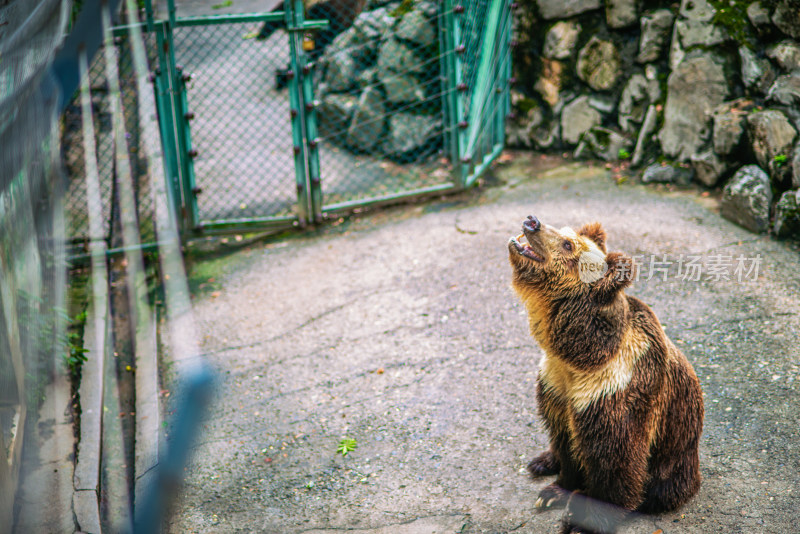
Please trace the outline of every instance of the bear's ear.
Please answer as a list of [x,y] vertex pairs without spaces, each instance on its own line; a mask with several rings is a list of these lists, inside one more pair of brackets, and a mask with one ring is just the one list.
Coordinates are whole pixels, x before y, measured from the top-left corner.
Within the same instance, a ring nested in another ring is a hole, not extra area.
[[606,233],[599,222],[591,222],[593,223],[588,223],[582,226],[577,233],[590,239],[597,244],[597,245],[604,253],[607,251],[606,246]]

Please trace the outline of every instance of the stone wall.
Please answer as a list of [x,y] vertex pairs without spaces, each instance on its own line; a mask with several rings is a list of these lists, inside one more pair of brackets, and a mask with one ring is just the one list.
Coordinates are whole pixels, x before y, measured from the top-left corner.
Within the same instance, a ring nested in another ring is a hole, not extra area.
[[780,237],[800,236],[800,0],[683,0],[679,3],[639,0],[528,0],[516,4],[515,86],[512,91],[513,115],[508,127],[508,145],[550,151],[573,151],[577,157],[600,158],[607,161],[631,160],[631,165],[642,170],[643,182],[696,183],[709,188],[722,187],[722,215],[757,233],[770,231]]

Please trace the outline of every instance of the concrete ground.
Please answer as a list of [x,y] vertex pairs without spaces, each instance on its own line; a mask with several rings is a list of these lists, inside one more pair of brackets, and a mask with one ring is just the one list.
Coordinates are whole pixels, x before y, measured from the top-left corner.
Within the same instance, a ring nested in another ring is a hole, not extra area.
[[[648,281],[649,261],[630,292],[652,305],[669,335],[693,363],[705,393],[706,419],[700,453],[703,484],[699,494],[679,511],[661,516],[638,516],[623,529],[631,533],[794,533],[800,530],[800,345],[800,256],[793,246],[749,233],[719,217],[714,197],[701,197],[697,191],[673,192],[627,183],[618,186],[603,167],[518,155],[495,169],[498,185],[453,197],[361,215],[286,240],[253,245],[224,257],[197,262],[190,273],[203,352],[219,374],[219,391],[188,470],[185,489],[169,524],[169,532],[372,533],[555,533],[559,511],[535,512],[536,494],[551,478],[531,482],[524,469],[528,461],[547,446],[534,401],[537,362],[543,353],[528,334],[524,309],[511,291],[506,244],[529,212],[559,227],[600,219],[609,233],[609,248],[673,263]],[[761,255],[759,272],[738,282],[734,264],[716,276],[713,265]],[[701,255],[701,280],[682,280],[677,260]],[[343,457],[336,449],[344,436],[356,440],[357,448]]]

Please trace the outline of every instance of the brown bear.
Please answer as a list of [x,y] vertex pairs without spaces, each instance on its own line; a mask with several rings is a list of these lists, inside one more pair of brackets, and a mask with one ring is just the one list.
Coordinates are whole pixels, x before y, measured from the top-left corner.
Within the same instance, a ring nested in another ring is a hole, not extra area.
[[606,233],[599,223],[586,224],[576,232],[570,228],[556,229],[529,215],[522,228],[522,235],[509,241],[508,246],[513,275],[512,285],[527,309],[531,334],[544,350],[537,383],[538,410],[550,439],[550,449],[530,462],[528,469],[534,477],[558,474],[557,480],[541,491],[536,508],[567,507],[562,520],[562,532],[614,532],[629,511],[656,513],[672,510],[687,502],[700,488],[698,445],[702,430],[704,409],[701,389],[692,365],[666,335],[654,312],[643,302],[622,292],[634,279],[634,261],[620,252],[606,253]]

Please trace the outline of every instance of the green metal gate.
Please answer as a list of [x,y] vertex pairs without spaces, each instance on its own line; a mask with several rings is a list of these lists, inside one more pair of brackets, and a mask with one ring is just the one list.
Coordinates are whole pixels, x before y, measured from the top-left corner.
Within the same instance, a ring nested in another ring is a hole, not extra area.
[[[186,235],[300,226],[361,207],[469,188],[503,148],[505,118],[509,110],[511,9],[509,0],[465,0],[382,2],[366,2],[375,9],[364,10],[322,52],[309,50],[309,41],[330,23],[326,20],[306,20],[302,0],[285,0],[282,12],[176,18],[173,0],[169,2],[169,20],[148,20],[148,30],[155,32],[159,62],[153,76],[170,191]],[[252,39],[261,24],[279,22],[288,38],[280,32],[264,40]]]

